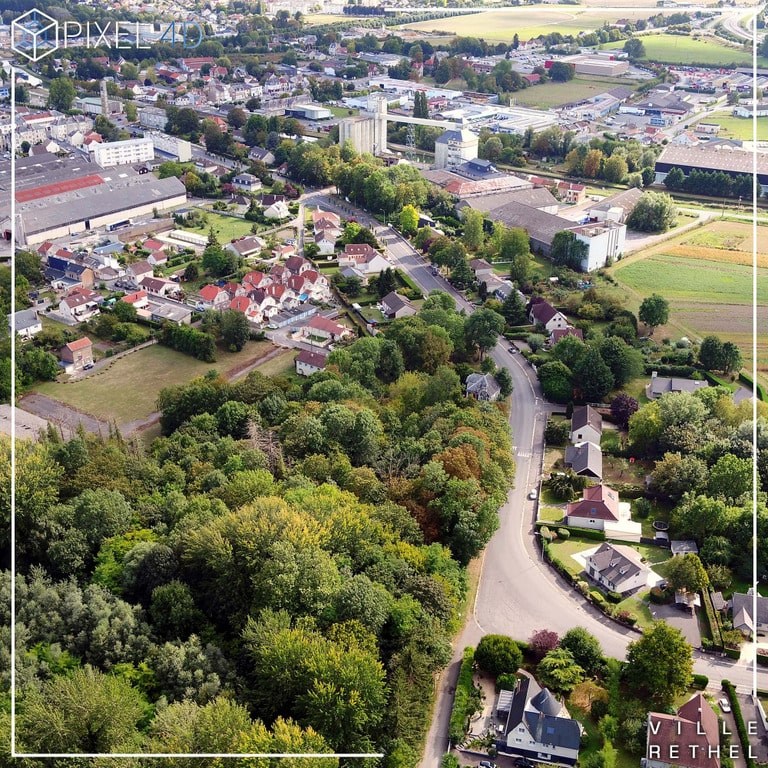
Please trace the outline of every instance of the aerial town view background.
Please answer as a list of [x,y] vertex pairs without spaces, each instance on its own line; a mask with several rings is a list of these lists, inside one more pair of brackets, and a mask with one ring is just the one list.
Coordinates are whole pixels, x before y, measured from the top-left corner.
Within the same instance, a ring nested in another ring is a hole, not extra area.
[[[3,595],[0,716],[4,764],[71,765],[71,759],[195,767],[205,764],[487,768],[755,768],[768,763],[768,394],[768,43],[762,4],[598,0],[503,4],[470,0],[86,0],[2,0],[0,24],[0,297],[8,320],[0,354]],[[753,262],[756,252],[758,333],[753,348]]]

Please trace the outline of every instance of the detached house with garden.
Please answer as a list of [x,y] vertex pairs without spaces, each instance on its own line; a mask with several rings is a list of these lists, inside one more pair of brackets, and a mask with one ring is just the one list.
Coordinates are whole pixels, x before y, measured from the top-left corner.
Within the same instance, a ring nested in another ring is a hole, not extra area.
[[496,748],[500,754],[522,756],[536,761],[564,765],[574,765],[578,759],[581,737],[581,725],[571,718],[565,706],[546,688],[541,688],[533,678],[526,676],[519,679],[514,691],[504,690],[500,691],[496,709],[497,717],[502,720],[501,735],[496,741]]

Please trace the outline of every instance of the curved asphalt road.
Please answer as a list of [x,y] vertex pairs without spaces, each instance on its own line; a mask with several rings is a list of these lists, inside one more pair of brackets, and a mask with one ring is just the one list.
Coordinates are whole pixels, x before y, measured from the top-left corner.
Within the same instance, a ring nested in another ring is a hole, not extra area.
[[[447,737],[450,714],[463,648],[477,643],[484,634],[495,632],[526,640],[536,630],[546,628],[561,634],[576,626],[583,626],[598,638],[606,655],[621,659],[625,658],[627,644],[639,637],[638,633],[614,622],[595,608],[544,563],[533,541],[534,503],[526,499],[530,489],[539,487],[543,447],[543,433],[550,405],[543,399],[535,373],[521,355],[508,352],[509,345],[502,339],[490,353],[497,365],[508,369],[514,382],[510,415],[516,466],[515,487],[509,492],[506,503],[499,511],[501,525],[484,552],[481,577],[475,601],[455,645],[452,661],[438,680],[436,702],[421,762],[422,768],[436,768],[449,746]],[[441,277],[433,275],[424,259],[392,228],[380,228],[377,235],[387,248],[394,264],[408,272],[426,294],[435,289],[445,290],[456,299],[458,308],[471,312],[475,307]],[[728,660],[694,651],[694,670],[716,681],[727,678],[743,689],[752,688],[752,669]],[[376,227],[378,223],[362,211],[331,197],[329,189],[306,195],[305,202],[344,214],[354,213],[360,223]],[[768,685],[768,670],[758,669],[760,688]]]

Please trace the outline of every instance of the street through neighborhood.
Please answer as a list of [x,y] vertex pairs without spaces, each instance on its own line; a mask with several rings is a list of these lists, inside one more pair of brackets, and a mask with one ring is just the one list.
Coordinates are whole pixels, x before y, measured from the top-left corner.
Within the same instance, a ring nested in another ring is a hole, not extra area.
[[[539,485],[544,446],[543,436],[547,415],[554,407],[543,399],[535,372],[522,356],[509,353],[509,343],[501,340],[490,353],[497,365],[508,368],[513,381],[510,421],[516,470],[514,488],[509,492],[506,504],[499,510],[500,526],[484,552],[477,594],[455,643],[452,661],[439,678],[434,711],[421,763],[424,768],[436,768],[449,747],[447,735],[454,690],[464,647],[477,644],[485,633],[500,633],[526,642],[534,631],[547,628],[561,635],[574,626],[583,626],[598,638],[606,655],[624,660],[628,643],[639,638],[638,633],[613,621],[589,603],[544,562],[534,540],[535,502],[526,499],[528,492]],[[432,275],[427,262],[404,238],[391,227],[385,227],[361,210],[331,196],[329,189],[309,194],[305,204],[318,205],[346,216],[354,215],[360,223],[373,228],[387,249],[394,266],[406,271],[426,294],[435,289],[446,291],[456,299],[458,308],[471,312],[475,307],[439,275]],[[753,679],[752,666],[694,650],[694,672],[707,675],[718,689],[720,680],[728,678],[743,692],[751,690]],[[768,685],[767,670],[758,669],[759,687]]]

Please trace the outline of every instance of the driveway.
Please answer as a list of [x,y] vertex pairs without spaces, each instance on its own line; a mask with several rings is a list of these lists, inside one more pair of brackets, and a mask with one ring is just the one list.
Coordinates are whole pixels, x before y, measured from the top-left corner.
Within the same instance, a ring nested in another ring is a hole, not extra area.
[[650,604],[650,610],[655,619],[663,619],[671,626],[678,628],[683,634],[688,643],[692,645],[694,649],[701,647],[701,636],[696,615],[679,609],[672,605],[664,605]]
[[19,404],[23,409],[40,417],[60,426],[72,434],[76,432],[78,425],[82,424],[86,431],[105,436],[109,434],[110,427],[108,423],[100,420],[73,407],[62,402],[38,393],[30,393],[20,399]]

